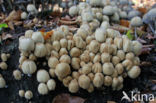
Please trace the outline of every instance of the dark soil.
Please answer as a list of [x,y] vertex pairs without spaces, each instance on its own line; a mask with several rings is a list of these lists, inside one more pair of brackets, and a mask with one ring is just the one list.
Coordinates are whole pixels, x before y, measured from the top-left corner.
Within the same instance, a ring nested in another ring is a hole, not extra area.
[[[6,42],[8,42],[8,41],[4,41],[0,47],[0,51],[3,52],[11,53],[11,56],[7,63],[9,68],[5,71],[0,70],[0,72],[6,80],[7,86],[5,89],[0,89],[0,103],[28,103],[29,101],[24,98],[19,97],[18,92],[21,89],[27,90],[31,90],[33,93],[33,99],[30,99],[31,103],[52,103],[53,98],[58,95],[62,93],[68,93],[75,96],[78,96],[86,99],[85,103],[105,103],[108,101],[116,101],[117,103],[121,103],[121,99],[123,95],[121,91],[125,91],[129,96],[131,91],[137,88],[140,92],[144,92],[153,93],[156,95],[156,85],[150,81],[152,80],[150,79],[156,79],[156,53],[152,52],[148,55],[144,55],[140,57],[142,61],[148,61],[152,63],[152,65],[151,66],[147,66],[141,67],[142,71],[142,72],[138,79],[132,80],[128,78],[124,80],[124,87],[122,90],[118,91],[112,91],[111,88],[105,88],[105,87],[99,90],[97,89],[92,93],[87,93],[86,91],[82,90],[75,94],[72,94],[68,92],[68,89],[63,86],[62,83],[55,79],[57,83],[56,90],[51,92],[47,95],[43,96],[39,95],[37,89],[38,83],[36,79],[36,74],[33,74],[32,77],[28,77],[27,75],[23,75],[22,79],[19,81],[15,80],[12,75],[13,70],[18,69],[19,50],[18,49],[18,38],[17,40],[18,35],[22,35],[22,32],[24,35],[24,30],[22,29],[18,29],[17,31],[13,32],[15,38],[13,40],[9,40],[9,43],[10,44],[5,45]],[[48,69],[47,65],[46,67],[42,66],[42,61],[43,63],[44,59],[40,59],[38,60],[39,62],[38,69],[44,68]],[[122,103],[128,103],[128,101],[124,100],[126,101],[122,101]]]

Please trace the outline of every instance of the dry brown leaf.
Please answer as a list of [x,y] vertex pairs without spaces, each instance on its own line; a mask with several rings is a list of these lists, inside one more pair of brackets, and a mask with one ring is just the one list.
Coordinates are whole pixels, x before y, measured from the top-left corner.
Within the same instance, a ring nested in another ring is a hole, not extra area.
[[14,30],[14,25],[12,21],[9,21],[8,23],[8,27],[12,30]]
[[11,34],[7,34],[3,33],[2,36],[2,40],[6,40],[10,38],[14,38],[13,37]]
[[85,99],[81,98],[82,97],[70,96],[70,94],[61,94],[57,96],[53,99],[52,103],[84,103]]
[[129,27],[130,24],[129,21],[125,20],[120,20],[120,25],[122,26]]
[[5,20],[5,22],[13,21],[16,20],[14,21],[19,21],[21,18],[21,10],[15,11],[14,9],[8,16]]

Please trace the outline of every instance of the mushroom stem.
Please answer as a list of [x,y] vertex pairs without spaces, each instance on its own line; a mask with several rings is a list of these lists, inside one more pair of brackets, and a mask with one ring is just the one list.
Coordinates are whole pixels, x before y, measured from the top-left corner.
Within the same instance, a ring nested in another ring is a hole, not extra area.
[[137,40],[137,28],[135,26],[134,30],[135,28],[135,37]]
[[155,32],[151,24],[148,24],[153,34],[155,34]]
[[28,21],[31,14],[29,12],[27,17]]

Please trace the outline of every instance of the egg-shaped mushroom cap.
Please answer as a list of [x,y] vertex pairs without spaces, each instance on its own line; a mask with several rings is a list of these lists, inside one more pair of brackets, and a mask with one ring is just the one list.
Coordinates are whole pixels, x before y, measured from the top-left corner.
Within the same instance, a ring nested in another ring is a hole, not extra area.
[[141,18],[137,16],[137,17],[132,18],[130,24],[132,25],[130,26],[136,27],[144,25],[143,24],[142,19]]
[[50,78],[49,74],[46,70],[42,69],[40,70],[38,70],[37,75],[37,81],[43,83],[47,82]]
[[77,6],[72,6],[71,8],[70,6],[69,12],[70,16],[76,16],[78,14],[78,10],[79,10]]
[[133,10],[128,13],[128,18],[131,19],[134,17],[139,16],[140,16],[140,12],[136,10]]
[[128,5],[129,4],[129,0],[119,0],[120,5]]
[[36,7],[32,4],[28,4],[27,7],[27,11],[30,12],[37,10],[36,9]]
[[105,6],[103,10],[103,14],[106,15],[110,16],[114,14],[114,12],[112,6]]

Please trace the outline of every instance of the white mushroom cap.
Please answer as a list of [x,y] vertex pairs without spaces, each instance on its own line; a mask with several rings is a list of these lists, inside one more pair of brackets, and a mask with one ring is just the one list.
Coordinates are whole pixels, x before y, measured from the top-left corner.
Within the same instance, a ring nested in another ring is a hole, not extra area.
[[44,95],[48,94],[48,88],[46,84],[44,83],[40,83],[38,86],[38,90],[39,94]]
[[109,17],[105,15],[103,15],[103,21],[105,21],[109,22]]
[[22,70],[24,74],[33,74],[37,69],[37,67],[34,61],[30,60],[25,60],[22,64]]
[[94,63],[92,67],[92,72],[95,73],[101,73],[102,71],[102,67],[101,63]]
[[109,6],[105,6],[103,10],[103,14],[106,15],[110,16],[114,14],[114,12],[112,6],[111,6],[107,5]]
[[74,69],[78,70],[80,67],[80,58],[72,58],[71,64],[73,68]]
[[110,62],[111,58],[111,55],[108,53],[102,53],[101,56],[101,61],[102,63],[109,62]]
[[51,90],[49,91],[54,90],[55,90],[56,84],[55,80],[53,79],[49,79],[47,83],[48,90]]
[[105,76],[104,79],[104,85],[106,86],[110,86],[112,83],[112,77],[110,76]]
[[8,66],[5,62],[1,62],[0,64],[0,68],[3,70],[7,70]]
[[14,70],[13,73],[14,78],[17,80],[21,80],[21,72],[18,70]]
[[103,29],[103,31],[104,31],[110,27],[109,21],[103,21],[101,24],[101,29]]
[[96,73],[94,78],[93,81],[94,86],[98,88],[102,86],[104,81],[104,77],[102,73]]
[[127,18],[127,13],[124,11],[120,11],[119,14],[120,18],[125,19]]
[[133,10],[128,13],[128,18],[131,19],[132,18],[140,15],[140,12],[135,10]]
[[59,63],[56,67],[55,72],[57,76],[63,78],[70,74],[71,72],[69,64],[65,63]]
[[77,15],[79,10],[77,6],[73,6],[71,7],[70,7],[69,11],[69,15],[72,16],[76,16]]
[[103,73],[106,75],[112,75],[114,71],[114,67],[112,63],[104,63],[103,66]]
[[134,55],[139,55],[141,52],[142,48],[142,44],[141,43],[137,41],[133,41],[132,43],[133,47],[132,45],[132,51],[136,54]]
[[78,80],[79,86],[84,89],[88,89],[90,85],[90,78],[89,77],[85,75],[81,75]]
[[21,19],[26,19],[27,17],[27,13],[26,12],[22,12],[21,15]]
[[25,32],[25,37],[27,38],[31,38],[33,33],[33,30],[28,30],[26,31]]
[[19,90],[19,95],[20,97],[24,97],[25,93],[25,91],[23,90]]
[[84,22],[89,22],[93,20],[93,16],[91,12],[85,12],[81,14],[82,16],[83,23]]
[[48,66],[51,68],[56,68],[56,66],[59,62],[57,58],[55,57],[50,57],[48,61]]
[[2,77],[0,77],[0,88],[4,88],[6,85],[5,79]]
[[68,55],[62,55],[59,60],[61,62],[62,62],[70,64],[71,60],[70,56]]
[[90,0],[90,2],[89,2],[91,6],[101,6],[102,4],[101,5],[102,0]]
[[64,32],[62,30],[58,29],[59,30],[54,30],[52,37],[51,35],[51,40],[54,41],[60,41],[64,36]]
[[100,47],[100,43],[99,45],[98,41],[94,40],[90,42],[92,43],[89,44],[89,51],[94,52],[92,53],[97,53]]
[[37,11],[36,7],[32,4],[28,4],[27,7],[27,11],[31,13],[33,16],[33,14],[37,14],[38,11]]
[[33,40],[37,43],[44,43],[44,38],[42,34],[40,33],[42,32],[33,32],[32,37]]
[[128,72],[128,76],[133,79],[137,78],[140,74],[141,73],[141,69],[137,66],[133,66]]
[[65,25],[61,25],[59,29],[63,32],[64,32],[65,36],[69,35],[69,27]]
[[118,13],[116,11],[112,17],[111,15],[111,20],[115,22],[119,22],[120,18]]
[[143,25],[142,19],[141,18],[137,16],[137,17],[132,18],[130,24],[132,25],[130,26],[137,27]]
[[32,91],[29,90],[25,92],[25,98],[29,100],[32,98],[33,98],[33,94]]
[[102,28],[98,28],[97,30],[96,28],[95,35],[95,39],[100,42],[104,42],[106,38],[106,30],[105,30]]
[[79,88],[79,85],[77,80],[75,79],[73,80],[71,80],[70,84],[69,82],[69,87],[68,87],[70,92],[73,93],[74,93],[78,92]]
[[37,43],[35,47],[35,49],[34,53],[36,57],[42,57],[46,56],[47,52],[46,47],[43,43]]
[[29,51],[33,51],[34,49],[34,41],[30,38],[20,37],[19,40],[19,49],[26,52]]
[[46,70],[42,69],[40,70],[38,70],[37,73],[37,81],[43,83],[47,82],[50,78],[49,74]]

